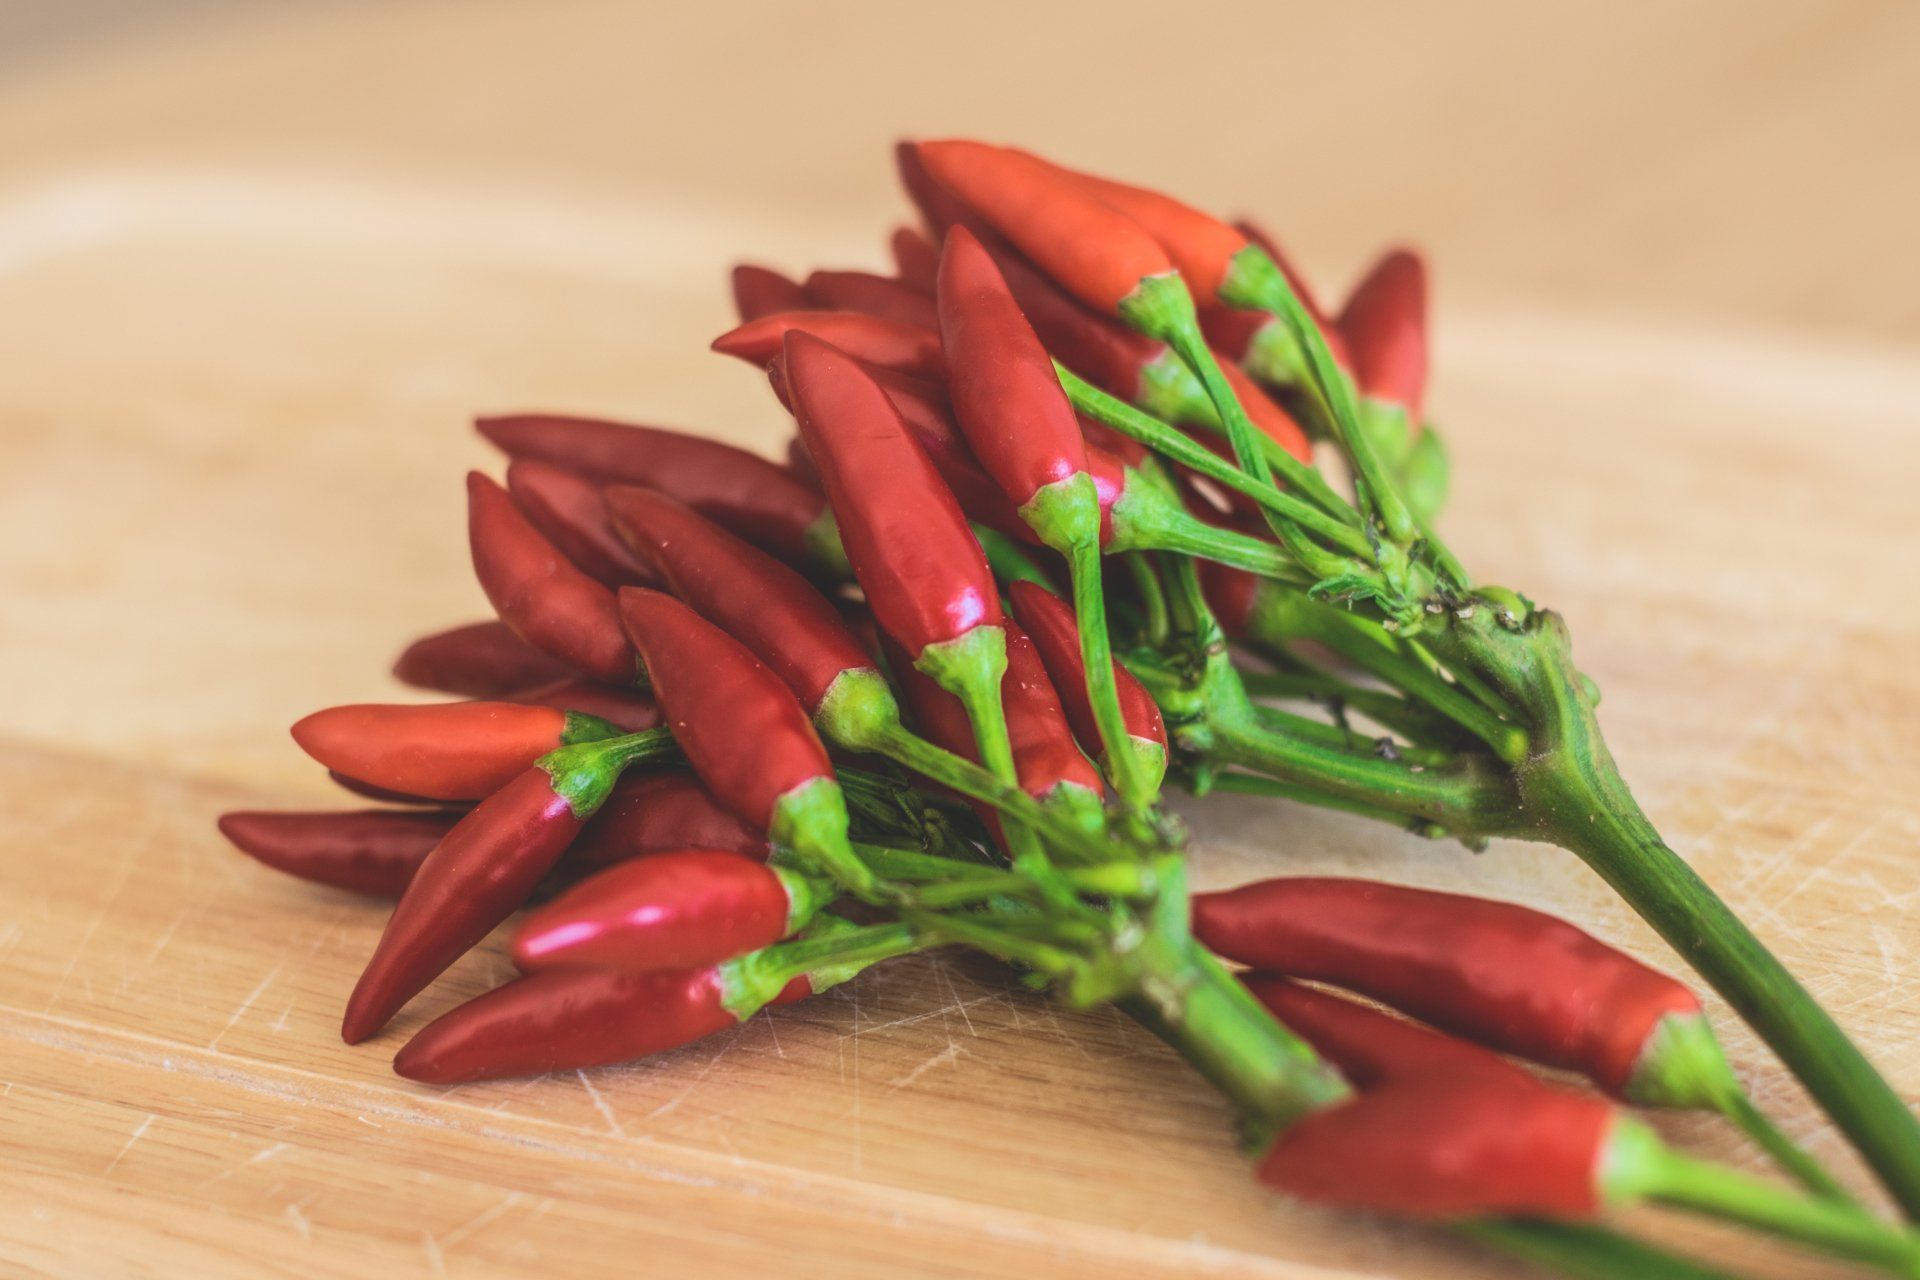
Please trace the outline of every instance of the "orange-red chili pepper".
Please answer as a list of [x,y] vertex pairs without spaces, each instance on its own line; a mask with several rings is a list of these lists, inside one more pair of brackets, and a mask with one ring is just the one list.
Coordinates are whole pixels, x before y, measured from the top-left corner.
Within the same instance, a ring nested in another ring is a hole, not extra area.
[[779,272],[754,264],[743,263],[733,267],[730,274],[732,295],[737,314],[743,322],[776,312],[801,309],[807,305],[806,293],[802,286]]
[[614,531],[599,486],[587,478],[547,463],[522,458],[509,464],[506,483],[511,496],[532,525],[578,568],[607,586],[656,585],[656,579],[648,565],[634,555]]
[[569,854],[569,862],[587,868],[605,867],[630,858],[681,848],[720,849],[764,860],[771,852],[765,833],[745,822],[727,808],[690,772],[676,770],[624,776],[575,842]]
[[902,283],[929,297],[935,288],[939,252],[935,245],[913,228],[903,226],[895,229],[890,237],[889,245],[899,279]]
[[579,472],[600,483],[638,485],[666,493],[742,537],[794,564],[822,561],[823,544],[832,543],[832,524],[822,495],[773,462],[731,445],[667,429],[551,415],[523,415],[479,420],[478,432],[511,456],[540,459]]
[[1428,362],[1426,331],[1426,275],[1423,260],[1411,250],[1397,249],[1382,256],[1357,285],[1343,307],[1337,326],[1351,354],[1353,376],[1363,397],[1404,409],[1413,425],[1420,425]]
[[395,678],[411,686],[473,698],[490,698],[563,679],[568,673],[563,665],[523,641],[504,624],[494,619],[460,626],[414,640],[401,652],[392,669]]
[[264,865],[305,880],[375,897],[398,898],[426,857],[459,819],[460,813],[446,810],[361,810],[313,812],[244,811],[226,813],[217,820],[220,832],[239,849]]
[[[1088,690],[1078,625],[1071,605],[1032,581],[1016,581],[1008,589],[1013,612],[1041,658],[1078,741],[1087,752],[1099,756],[1103,747]],[[1164,762],[1168,741],[1160,709],[1146,688],[1117,660],[1113,665],[1122,717],[1129,736]]]
[[1178,269],[1199,303],[1217,305],[1217,293],[1228,275],[1233,257],[1248,246],[1247,238],[1231,225],[1160,192],[1057,166],[1038,157],[1030,157],[1063,176],[1097,200],[1134,222],[1157,242]]
[[712,350],[737,357],[761,369],[778,354],[787,333],[797,331],[814,336],[867,363],[922,377],[940,378],[945,374],[938,333],[929,328],[850,311],[809,310],[777,313],[744,324],[713,340]]
[[504,489],[480,472],[468,476],[470,546],[476,576],[502,621],[530,644],[583,673],[611,684],[631,684],[635,678],[634,652],[620,628],[611,590],[582,572],[527,520]]
[[[704,969],[645,973],[559,969],[524,976],[453,1009],[421,1030],[394,1058],[395,1072],[415,1081],[443,1084],[579,1069],[622,1062],[679,1047],[736,1024],[741,1019],[727,1007],[731,987],[726,965]],[[771,1003],[788,1003],[811,994],[810,981],[804,976],[793,979]]]
[[897,280],[869,272],[816,270],[806,278],[805,287],[808,305],[818,310],[858,312],[926,329],[937,328],[938,318],[932,302],[923,294]]
[[311,757],[333,770],[374,786],[410,795],[448,800],[479,800],[501,787],[544,755],[569,742],[610,735],[613,727],[548,706],[501,702],[466,702],[446,704],[353,704],[324,709],[304,717],[291,728],[293,738]]

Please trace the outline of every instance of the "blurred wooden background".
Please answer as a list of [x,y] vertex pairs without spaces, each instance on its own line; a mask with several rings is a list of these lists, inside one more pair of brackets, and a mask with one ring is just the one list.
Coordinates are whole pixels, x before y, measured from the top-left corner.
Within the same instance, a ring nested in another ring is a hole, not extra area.
[[[209,824],[220,808],[325,798],[283,727],[314,705],[394,695],[383,668],[404,637],[477,614],[461,533],[460,469],[489,461],[463,427],[471,412],[535,404],[699,426],[770,449],[784,429],[758,380],[703,350],[726,320],[722,271],[734,258],[870,266],[900,213],[886,149],[902,133],[1003,137],[1272,223],[1325,285],[1342,285],[1383,241],[1417,239],[1438,264],[1438,413],[1450,427],[1459,482],[1447,525],[1470,565],[1568,610],[1622,761],[1655,815],[1917,1098],[1913,846],[1920,833],[1920,610],[1911,591],[1920,414],[1920,10],[1901,4],[1350,5],[721,5],[17,1],[0,11],[0,889],[0,1275],[677,1273],[1495,1276],[1504,1265],[1422,1234],[1299,1210],[1260,1193],[1234,1155],[1225,1114],[1180,1064],[1118,1019],[1060,1013],[963,959],[903,965],[685,1052],[623,1071],[433,1093],[387,1074],[392,1038],[349,1051],[334,1036],[338,1006],[381,924],[378,909],[277,881],[220,847]],[[1658,958],[1660,948],[1563,854],[1509,845],[1476,859],[1343,819],[1224,797],[1193,816],[1203,874],[1232,881],[1278,866],[1331,867],[1487,891],[1561,910]],[[1831,1139],[1761,1051],[1736,1030],[1728,1039],[1762,1096],[1823,1150]],[[500,976],[491,955],[462,965],[400,1030]],[[1726,1253],[1762,1275],[1826,1274],[1750,1245]],[[1669,1118],[1674,1136],[1738,1157],[1714,1125]]]

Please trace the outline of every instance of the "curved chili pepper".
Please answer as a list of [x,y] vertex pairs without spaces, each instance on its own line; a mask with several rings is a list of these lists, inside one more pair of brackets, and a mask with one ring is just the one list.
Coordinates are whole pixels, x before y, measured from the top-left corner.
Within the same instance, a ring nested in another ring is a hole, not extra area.
[[935,308],[927,297],[899,281],[869,272],[816,270],[807,277],[804,285],[809,305],[818,310],[856,312],[925,329],[934,329],[939,324]]
[[613,728],[551,707],[503,702],[469,702],[433,705],[351,704],[314,712],[292,725],[291,735],[304,751],[323,765],[362,782],[404,794],[447,800],[476,800],[491,794],[542,756],[571,741],[613,733]]
[[511,462],[507,471],[507,488],[514,501],[533,526],[580,570],[610,587],[625,585],[654,585],[656,580],[647,565],[635,556],[613,530],[599,485],[575,473],[535,460],[521,459]]
[[635,677],[634,653],[619,626],[611,591],[581,571],[533,527],[501,486],[477,471],[468,476],[470,546],[476,577],[502,620],[528,643],[580,671],[612,684],[631,684]]
[[[623,1062],[679,1047],[736,1024],[741,1019],[728,1008],[729,990],[725,966],[704,969],[641,973],[586,969],[558,969],[522,977],[459,1006],[422,1029],[395,1057],[394,1070],[403,1077],[422,1082],[443,1084],[580,1069]],[[812,992],[805,976],[793,979],[771,1003],[790,1003]]]
[[[1103,750],[1088,691],[1079,631],[1072,607],[1053,593],[1030,581],[1016,581],[1008,587],[1012,610],[1041,659],[1064,706],[1065,713],[1082,748],[1097,756]],[[1163,766],[1168,743],[1161,712],[1148,690],[1117,661],[1113,664],[1122,715],[1129,736]]]
[[1353,376],[1363,397],[1403,408],[1413,426],[1420,424],[1428,361],[1426,333],[1426,275],[1423,260],[1409,249],[1396,249],[1382,256],[1355,287],[1344,305],[1337,326],[1350,351]]
[[743,322],[777,312],[804,308],[807,304],[805,291],[802,286],[779,272],[756,264],[742,263],[733,267],[730,276],[732,294],[737,314]]
[[1174,272],[1174,264],[1159,244],[1133,221],[1094,197],[1050,165],[1030,155],[969,140],[918,142],[918,157],[929,175],[1070,293],[1101,313],[1115,312],[1146,278]]
[[567,712],[575,712],[604,721],[625,733],[632,733],[656,727],[660,721],[659,711],[651,699],[641,693],[577,678],[570,678],[518,692],[503,700],[554,708]]
[[874,669],[871,660],[830,603],[797,572],[737,538],[668,497],[639,488],[617,487],[608,492],[608,502],[619,524],[637,551],[648,557],[676,595],[739,642],[775,672],[810,713],[817,713],[837,682],[849,671]]
[[350,997],[341,1027],[347,1043],[358,1043],[383,1027],[397,1011],[522,904],[565,852],[617,776],[617,768],[594,770],[595,757],[574,749],[526,769],[465,816],[426,858],[401,898]]
[[982,626],[998,625],[1001,619],[997,590],[984,556],[953,495],[907,429],[886,391],[850,356],[812,335],[797,331],[786,339],[785,368],[797,417],[839,523],[846,552],[879,623],[916,661],[929,645],[948,643]]
[[934,244],[913,228],[903,226],[895,229],[890,236],[889,245],[899,279],[908,287],[930,297],[935,287],[939,253]]
[[1654,1066],[1647,1052],[1669,1017],[1699,1018],[1702,1006],[1686,987],[1552,916],[1510,903],[1362,880],[1301,877],[1268,880],[1221,893],[1193,897],[1194,934],[1219,953],[1256,967],[1335,984],[1375,998],[1416,1017],[1516,1056],[1580,1072],[1611,1093],[1633,1097],[1638,1072]]
[[606,867],[630,858],[683,848],[717,849],[765,860],[771,851],[764,832],[751,827],[723,805],[690,773],[681,770],[624,776],[572,846],[569,862],[587,868]]
[[593,875],[532,912],[517,932],[512,945],[513,962],[523,971],[557,968],[604,968],[636,972],[707,967],[778,941],[805,924],[822,897],[808,879],[733,852],[680,848],[624,862]]
[[473,698],[489,698],[561,679],[568,674],[566,667],[526,643],[496,619],[472,623],[416,639],[402,651],[391,670],[395,678],[411,686]]
[[476,425],[481,435],[513,457],[535,458],[574,470],[600,483],[644,486],[666,493],[746,539],[793,563],[835,564],[837,543],[823,497],[778,465],[735,446],[666,429],[550,415],[480,419]]
[[223,814],[218,820],[219,831],[240,850],[265,865],[304,880],[377,897],[398,898],[426,857],[459,819],[460,813],[443,810],[413,811],[363,810],[315,812],[240,811]]
[[940,378],[945,371],[938,333],[930,329],[856,312],[812,310],[772,314],[744,324],[715,339],[710,348],[762,368],[779,353],[788,332],[802,332],[834,346],[864,362],[922,377]]

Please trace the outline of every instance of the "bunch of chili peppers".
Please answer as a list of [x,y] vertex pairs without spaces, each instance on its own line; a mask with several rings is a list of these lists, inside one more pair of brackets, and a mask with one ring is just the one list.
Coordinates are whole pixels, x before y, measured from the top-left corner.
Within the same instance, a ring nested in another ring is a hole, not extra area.
[[[1607,1208],[1651,1199],[1901,1273],[1920,1276],[1920,1236],[1873,1213],[1753,1106],[1688,988],[1561,921],[1512,904],[1364,881],[1298,877],[1190,896],[1179,827],[1160,806],[1165,785],[1283,795],[1477,845],[1497,835],[1561,843],[1597,869],[1745,1017],[1824,1106],[1908,1217],[1920,1214],[1920,1128],[1820,1008],[1655,833],[1612,766],[1562,620],[1509,589],[1475,584],[1431,527],[1447,481],[1444,449],[1424,415],[1426,287],[1418,255],[1387,253],[1336,313],[1323,311],[1268,237],[1164,197],[984,142],[903,143],[896,160],[920,222],[893,232],[894,272],[734,270],[740,325],[712,344],[762,372],[798,427],[784,465],[677,430],[540,414],[483,419],[478,430],[509,457],[505,483],[468,477],[472,563],[497,617],[414,641],[394,674],[453,703],[332,707],[294,726],[297,743],[375,809],[226,815],[222,831],[269,866],[396,903],[342,1017],[348,1042],[377,1036],[452,963],[512,917],[516,979],[415,1029],[393,1062],[409,1079],[450,1082],[596,1066],[673,1048],[910,952],[958,944],[988,952],[1071,1005],[1118,1002],[1238,1104],[1264,1181],[1306,1200],[1436,1222],[1577,1276],[1720,1275],[1598,1224]],[[1680,1154],[1631,1107],[1705,1107],[1739,1123],[1787,1176],[1769,1181]],[[1315,466],[1316,448],[1340,457],[1348,492]]]

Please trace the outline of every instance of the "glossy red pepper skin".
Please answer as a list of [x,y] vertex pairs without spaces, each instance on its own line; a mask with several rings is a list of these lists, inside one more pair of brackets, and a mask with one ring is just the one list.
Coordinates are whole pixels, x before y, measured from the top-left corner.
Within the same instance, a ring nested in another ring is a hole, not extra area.
[[1426,273],[1422,259],[1411,250],[1397,249],[1385,254],[1366,274],[1348,298],[1337,323],[1348,347],[1355,381],[1363,397],[1404,408],[1414,426],[1420,424],[1428,369]]
[[777,802],[816,778],[833,778],[832,767],[807,714],[782,680],[746,647],[673,597],[653,591],[628,587],[619,594],[623,621],[644,659],[654,693],[692,769],[719,800],[741,818],[761,830],[771,829]]
[[292,737],[310,756],[329,768],[376,787],[411,795],[446,800],[478,800],[499,789],[540,757],[560,746],[568,725],[565,713],[552,707],[503,702],[470,702],[433,705],[352,704],[314,712],[292,726]]
[[[1085,750],[1097,756],[1104,749],[1087,688],[1086,671],[1077,622],[1071,605],[1033,582],[1019,581],[1008,587],[1013,612],[1041,659],[1077,740]],[[1123,722],[1130,736],[1166,749],[1168,742],[1161,712],[1148,690],[1117,660],[1113,667]]]
[[[624,1062],[681,1047],[739,1022],[725,1006],[723,978],[713,969],[645,973],[560,969],[525,976],[461,1005],[422,1029],[396,1056],[393,1069],[403,1077],[422,1082],[444,1084],[581,1069]],[[795,978],[772,1003],[790,1003],[811,993],[807,978]]]
[[1622,1095],[1663,1017],[1700,1013],[1701,1005],[1687,987],[1551,916],[1514,904],[1362,880],[1302,877],[1264,881],[1224,893],[1194,896],[1194,933],[1215,951],[1255,967],[1334,984],[1368,995],[1428,1022],[1516,1056],[1584,1073],[1606,1091]]
[[1612,1108],[1598,1098],[1552,1088],[1488,1052],[1331,995],[1314,992],[1282,979],[1255,977],[1247,985],[1281,1020],[1343,1069],[1362,1091],[1355,1099],[1309,1114],[1282,1133],[1260,1161],[1260,1179],[1301,1199],[1418,1219],[1445,1220],[1508,1213],[1584,1219],[1600,1211],[1602,1164],[1617,1118]]
[[811,310],[778,313],[744,324],[714,340],[712,350],[739,358],[760,369],[781,352],[787,333],[807,333],[865,362],[919,377],[943,378],[945,370],[938,333],[927,328],[850,311]]
[[1041,161],[1102,203],[1134,222],[1158,243],[1183,276],[1198,303],[1213,303],[1228,273],[1233,257],[1248,246],[1247,238],[1233,226],[1159,192],[1060,167]]
[[828,600],[795,571],[663,495],[639,488],[615,487],[607,496],[618,523],[637,551],[648,557],[675,595],[750,650],[785,682],[809,713],[817,712],[833,684],[846,672],[874,666]]
[[682,848],[629,860],[596,873],[530,913],[512,941],[513,962],[525,972],[554,968],[604,968],[636,972],[704,968],[778,941],[787,935],[795,907],[784,879],[764,863],[734,852]]
[[937,328],[938,319],[934,306],[926,296],[900,281],[868,272],[815,270],[805,281],[807,305],[816,310],[857,312],[925,329]]
[[426,858],[401,898],[351,996],[342,1022],[342,1037],[356,1044],[382,1028],[402,1007],[523,903],[565,852],[584,824],[567,798],[557,792],[549,772],[536,766],[525,770],[465,816]]
[[601,483],[643,486],[666,493],[744,538],[792,563],[805,563],[813,553],[811,539],[826,510],[822,495],[776,464],[735,446],[666,429],[547,414],[479,420],[478,432],[513,457],[541,459],[578,472]]
[[589,870],[638,857],[686,847],[723,850],[765,861],[771,851],[765,833],[741,820],[687,771],[632,774],[623,777],[577,839],[568,856],[569,863]]
[[785,369],[797,419],[825,486],[850,561],[880,625],[917,660],[924,649],[1001,621],[998,593],[984,555],[952,493],[906,427],[886,391],[847,354],[810,335],[796,332],[786,340]]
[[1133,404],[1143,391],[1143,370],[1169,356],[1166,346],[1091,311],[1018,256],[1003,249],[995,253],[992,242],[985,242],[1020,308],[1049,351],[1067,367],[1114,396]]
[[975,456],[1017,508],[1026,505],[1044,488],[1064,482],[1086,471],[1086,443],[1073,409],[1061,387],[1048,354],[980,241],[962,226],[949,231],[938,276],[938,323],[948,371],[948,391],[956,418]]
[[470,548],[477,579],[502,620],[525,641],[578,671],[615,685],[632,684],[635,677],[634,652],[620,629],[611,590],[579,570],[526,519],[503,488],[479,472],[468,475]]
[[968,140],[919,142],[917,155],[929,176],[990,225],[1065,290],[1100,313],[1114,313],[1145,278],[1172,273],[1175,265],[1157,242],[1129,218],[1092,197],[1052,167],[1032,156]]
[[909,227],[898,227],[892,233],[888,242],[898,277],[902,283],[925,296],[931,296],[935,288],[939,253],[937,247],[919,232]]
[[609,722],[624,732],[633,733],[656,727],[660,721],[658,708],[649,697],[641,693],[577,678],[568,678],[515,693],[503,700],[583,713]]
[[472,698],[489,698],[553,682],[570,674],[562,664],[524,642],[504,624],[495,619],[460,626],[414,640],[402,651],[391,670],[396,679],[410,686]]
[[221,815],[218,829],[235,846],[264,865],[308,881],[376,897],[399,898],[430,851],[458,821],[460,813],[443,810],[362,810],[315,812],[240,811]]
[[598,484],[576,473],[535,460],[514,460],[507,470],[507,487],[514,501],[533,526],[582,571],[611,588],[626,585],[657,585],[649,566],[634,555],[614,531]]
[[742,323],[780,311],[803,309],[807,304],[806,292],[800,284],[774,270],[754,264],[743,263],[733,267],[730,274],[731,291],[736,311]]

